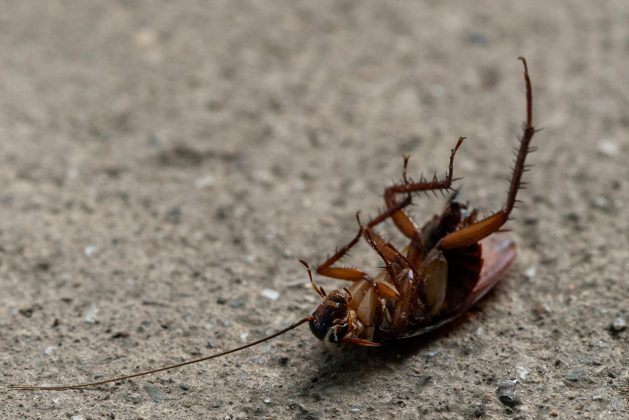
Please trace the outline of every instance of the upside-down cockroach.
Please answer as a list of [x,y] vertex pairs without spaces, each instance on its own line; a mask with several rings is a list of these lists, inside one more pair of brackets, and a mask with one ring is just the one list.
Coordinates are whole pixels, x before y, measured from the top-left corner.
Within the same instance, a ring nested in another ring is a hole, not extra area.
[[[520,57],[524,67],[527,113],[505,203],[502,209],[480,220],[476,211],[456,200],[456,193],[451,196],[441,214],[433,217],[419,229],[404,209],[410,204],[413,193],[431,191],[452,191],[454,158],[465,138],[460,138],[451,152],[447,174],[444,178],[420,179],[418,183],[407,177],[408,156],[404,158],[403,182],[384,189],[386,210],[363,225],[357,213],[359,230],[353,239],[316,268],[319,275],[349,282],[347,287],[327,293],[314,283],[310,267],[303,261],[312,286],[323,301],[312,314],[269,336],[227,351],[160,368],[100,381],[71,385],[49,386],[12,386],[20,390],[64,390],[90,387],[155,373],[215,358],[251,347],[281,335],[307,322],[313,334],[328,343],[380,346],[392,340],[418,336],[443,326],[461,315],[493,288],[505,275],[516,256],[515,243],[510,239],[494,235],[507,221],[517,202],[517,194],[522,185],[521,178],[528,167],[525,162],[528,153],[532,151],[530,143],[536,131],[532,124],[532,90],[526,60]],[[335,265],[363,237],[383,262],[383,270],[374,277],[356,268]],[[389,219],[411,242],[401,251],[374,231],[374,227]]]

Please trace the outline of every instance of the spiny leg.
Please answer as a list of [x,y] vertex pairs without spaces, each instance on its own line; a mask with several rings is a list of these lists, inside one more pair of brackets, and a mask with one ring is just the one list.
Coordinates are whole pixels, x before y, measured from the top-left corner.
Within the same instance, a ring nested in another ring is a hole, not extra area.
[[[423,181],[416,183],[409,182],[406,175],[408,162],[408,156],[404,160],[404,170],[403,174],[404,184],[394,185],[385,189],[385,200],[387,207],[385,211],[367,223],[366,227],[371,228],[391,217],[403,234],[412,239],[407,256],[408,260],[414,261],[418,259],[422,251],[422,243],[421,232],[409,216],[403,210],[411,201],[410,193],[419,191],[440,190],[449,189],[453,181],[453,161],[456,153],[465,138],[461,137],[451,151],[448,174],[441,180]],[[317,274],[337,279],[353,281],[370,277],[364,272],[352,267],[334,267],[335,263],[339,261],[358,241],[363,232],[359,231],[353,239],[315,269]],[[406,193],[408,197],[400,203],[396,202],[396,195]]]
[[[363,279],[372,279],[369,275],[363,271],[352,267],[342,267],[334,266],[347,252],[357,244],[363,234],[363,229],[361,228],[353,239],[345,245],[339,249],[330,257],[316,268],[317,274],[336,279],[352,281]],[[369,228],[373,227],[385,221],[395,213],[407,206],[411,203],[411,198],[409,195],[405,200],[386,210],[368,222],[365,226]]]
[[344,256],[345,256],[350,249],[357,244],[363,234],[361,229],[351,241],[339,249],[330,257],[320,265],[316,267],[317,274],[323,276],[341,280],[354,281],[364,279],[370,279],[371,277],[365,272],[356,268],[344,266],[339,267],[333,265],[337,262]]
[[525,163],[528,153],[535,151],[530,147],[530,143],[536,131],[532,124],[532,112],[533,108],[531,83],[528,72],[528,67],[526,61],[523,57],[517,58],[522,61],[524,68],[524,77],[526,86],[527,108],[527,118],[523,130],[523,134],[520,140],[520,145],[518,149],[506,201],[504,207],[500,210],[492,215],[448,235],[443,238],[437,246],[442,250],[461,248],[471,245],[499,230],[508,220],[510,214],[518,201],[517,198],[517,193],[522,187],[522,175],[530,168]]
[[[445,178],[439,181],[435,176],[432,181],[428,181],[422,178],[419,182],[410,182],[407,176],[407,172],[409,157],[404,155],[403,176],[404,183],[388,187],[385,191],[384,195],[386,206],[389,208],[395,207],[396,201],[396,196],[403,193],[410,194],[414,192],[445,190],[450,189],[453,181],[453,168],[454,158],[465,137],[460,137],[451,152],[449,162],[448,171]],[[411,262],[411,266],[415,266],[419,264],[422,258],[424,251],[424,243],[421,231],[408,214],[402,209],[392,214],[392,219],[397,228],[406,236],[411,240],[407,250],[407,259]]]

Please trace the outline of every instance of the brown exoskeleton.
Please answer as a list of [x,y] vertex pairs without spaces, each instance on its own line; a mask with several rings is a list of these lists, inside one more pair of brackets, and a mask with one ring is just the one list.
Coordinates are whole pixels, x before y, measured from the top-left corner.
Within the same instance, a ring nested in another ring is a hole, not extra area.
[[[403,183],[387,187],[384,194],[387,210],[364,226],[357,217],[360,228],[355,238],[316,268],[319,275],[352,282],[348,288],[327,293],[313,283],[309,267],[304,261],[313,287],[324,301],[315,311],[309,323],[311,331],[320,339],[337,343],[377,346],[389,340],[422,335],[451,321],[466,311],[502,279],[516,256],[515,243],[508,238],[493,236],[507,221],[516,203],[523,173],[527,170],[525,162],[535,130],[532,124],[532,91],[525,58],[519,58],[523,62],[527,96],[527,118],[517,154],[505,206],[491,216],[478,220],[476,211],[456,201],[456,194],[451,196],[441,215],[435,216],[419,229],[403,208],[410,203],[410,193],[439,190],[444,191],[452,189],[454,157],[465,138],[460,138],[451,152],[448,171],[445,178],[413,182],[407,178],[408,156],[404,160]],[[375,277],[356,268],[334,266],[359,240],[362,236],[383,260],[385,269]],[[392,219],[396,227],[411,241],[401,252],[371,229],[388,218]],[[407,194],[406,200],[398,201],[397,196]]]
[[[143,372],[95,382],[73,385],[51,386],[14,386],[13,389],[30,390],[62,390],[89,387],[154,373],[215,358],[247,348],[278,336],[307,322],[316,337],[331,343],[379,346],[391,340],[417,336],[441,327],[461,315],[496,285],[505,275],[516,256],[515,243],[510,239],[494,235],[507,221],[516,203],[523,173],[528,169],[525,162],[535,130],[532,124],[532,92],[526,60],[520,57],[524,67],[527,103],[527,116],[515,162],[506,201],[502,209],[487,217],[479,219],[476,211],[456,201],[456,194],[452,195],[441,214],[433,217],[419,229],[404,209],[410,204],[412,194],[418,192],[452,190],[454,157],[465,138],[460,138],[452,150],[447,175],[442,179],[412,181],[406,176],[408,157],[404,159],[403,182],[386,188],[384,195],[387,210],[364,225],[356,214],[360,230],[353,239],[315,269],[319,275],[350,282],[347,287],[327,293],[313,282],[311,271],[306,262],[301,261],[306,267],[312,285],[323,301],[311,315],[274,334],[240,347],[185,362]],[[365,239],[384,263],[384,270],[374,277],[358,268],[337,266],[338,262],[361,238]],[[411,241],[401,252],[372,229],[388,219]]]

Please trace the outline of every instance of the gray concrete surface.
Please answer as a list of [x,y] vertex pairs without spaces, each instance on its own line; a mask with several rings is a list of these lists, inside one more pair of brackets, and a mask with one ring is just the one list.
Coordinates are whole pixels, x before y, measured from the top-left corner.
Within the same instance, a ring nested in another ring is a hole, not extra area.
[[[449,149],[459,136],[468,136],[455,166],[464,198],[487,213],[502,205],[512,153],[524,116],[524,89],[518,55],[527,56],[534,85],[536,126],[541,127],[522,205],[509,227],[520,248],[517,264],[501,285],[459,323],[428,338],[376,350],[348,349],[332,355],[304,328],[256,348],[209,363],[92,390],[57,393],[0,392],[0,418],[552,418],[629,418],[629,330],[611,332],[610,325],[619,318],[629,321],[628,251],[629,145],[629,4],[625,1],[496,2],[256,1],[98,1],[0,2],[0,384],[82,382],[212,353],[263,336],[310,312],[318,302],[297,259],[316,263],[355,233],[354,211],[372,214],[382,205],[381,190],[401,174],[401,154],[411,154],[411,173],[444,171]],[[518,378],[515,407],[500,403],[496,391],[502,381]],[[421,222],[442,206],[442,199],[418,199],[412,214]],[[355,251],[350,262],[375,269],[378,260],[364,245]],[[280,293],[275,301],[262,295],[264,288]],[[328,289],[341,284],[318,279]],[[401,243],[390,227],[383,231]]]

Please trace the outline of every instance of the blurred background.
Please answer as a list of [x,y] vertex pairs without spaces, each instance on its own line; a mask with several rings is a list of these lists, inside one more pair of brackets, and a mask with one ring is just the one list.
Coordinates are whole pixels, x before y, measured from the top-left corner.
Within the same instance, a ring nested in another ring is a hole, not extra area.
[[[618,418],[628,414],[628,256],[629,140],[629,4],[625,1],[516,2],[200,1],[187,1],[33,2],[0,1],[0,351],[3,384],[91,380],[205,354],[256,339],[310,312],[318,302],[297,259],[318,263],[356,232],[354,213],[373,214],[383,205],[382,189],[401,176],[402,154],[411,154],[410,173],[445,172],[449,150],[460,135],[467,137],[454,166],[463,198],[486,214],[502,205],[514,147],[526,114],[520,54],[528,58],[534,93],[535,147],[523,202],[509,226],[519,246],[519,261],[504,282],[459,324],[430,338],[376,351],[350,349],[333,356],[304,328],[255,349],[208,364],[79,394],[1,394],[0,413],[4,417],[24,416],[253,418],[364,418],[583,417]],[[442,198],[415,199],[414,217],[420,225],[443,206]],[[518,378],[516,404],[504,405],[494,393],[501,382]],[[375,269],[378,259],[363,245],[347,262]],[[327,289],[341,287],[342,283],[318,279]],[[403,245],[390,227],[382,232]]]

